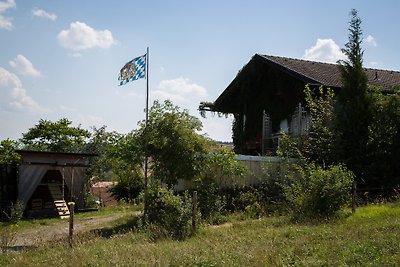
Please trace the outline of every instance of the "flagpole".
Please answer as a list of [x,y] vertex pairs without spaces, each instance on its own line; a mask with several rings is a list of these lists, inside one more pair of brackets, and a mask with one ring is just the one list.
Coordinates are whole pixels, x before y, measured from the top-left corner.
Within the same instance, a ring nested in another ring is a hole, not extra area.
[[145,153],[144,174],[145,181],[144,188],[144,215],[147,215],[148,199],[148,136],[147,132],[148,116],[149,96],[149,75],[148,77],[149,71],[149,47],[147,47],[146,58],[146,112],[145,123],[145,127],[144,131],[145,131]]

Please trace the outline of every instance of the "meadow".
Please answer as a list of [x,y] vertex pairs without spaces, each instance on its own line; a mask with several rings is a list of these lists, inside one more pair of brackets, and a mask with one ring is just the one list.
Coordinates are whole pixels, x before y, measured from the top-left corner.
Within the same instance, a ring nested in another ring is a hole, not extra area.
[[248,219],[239,214],[230,216],[227,223],[217,226],[202,225],[198,232],[184,241],[166,239],[154,240],[149,233],[134,229],[131,216],[125,216],[107,227],[75,236],[73,249],[69,248],[64,239],[44,244],[32,249],[20,252],[9,252],[0,254],[0,266],[162,266],[398,266],[400,259],[400,202],[370,205],[358,208],[354,215],[347,211],[335,220],[296,223],[286,216],[273,216],[256,219]]

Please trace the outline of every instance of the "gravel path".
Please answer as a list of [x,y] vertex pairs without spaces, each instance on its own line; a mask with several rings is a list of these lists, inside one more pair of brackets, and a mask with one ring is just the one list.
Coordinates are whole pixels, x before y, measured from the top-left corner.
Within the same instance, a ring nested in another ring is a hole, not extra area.
[[[36,246],[42,243],[60,239],[68,237],[69,227],[69,219],[65,219],[50,224],[40,225],[33,227],[35,228],[21,230],[17,233],[14,239],[13,246],[18,247],[25,247]],[[100,216],[96,216],[76,219],[74,222],[74,233],[78,233],[87,232],[91,230],[96,229],[107,226],[113,221],[130,214],[125,213],[123,214],[115,214]],[[139,215],[141,212],[130,213],[133,215]]]

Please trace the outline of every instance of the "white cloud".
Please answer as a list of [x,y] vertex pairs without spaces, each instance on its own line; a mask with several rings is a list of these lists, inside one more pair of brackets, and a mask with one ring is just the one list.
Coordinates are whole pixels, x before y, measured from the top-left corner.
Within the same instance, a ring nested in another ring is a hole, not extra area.
[[1,15],[0,16],[0,28],[8,30],[12,30],[13,29],[13,25],[10,18],[7,18]]
[[372,45],[370,46],[376,47],[377,45],[376,39],[371,35],[368,35],[365,40],[367,44]]
[[1,1],[0,4],[0,28],[8,30],[12,30],[13,29],[12,18],[9,18],[2,15],[2,13],[6,11],[11,8],[15,8],[16,6],[15,1],[13,0],[8,0],[6,1]]
[[231,114],[227,119],[225,116],[221,117],[215,116],[209,116],[208,115],[206,119],[202,118],[199,119],[202,121],[203,127],[203,128],[201,132],[202,134],[206,134],[211,138],[214,140],[221,141],[227,141],[232,142],[232,127],[233,117]]
[[0,4],[0,12],[3,12],[7,10],[8,9],[17,7],[16,6],[16,5],[14,0],[8,0],[6,1],[1,1]]
[[193,82],[189,79],[181,77],[170,80],[164,80],[160,82],[156,90],[151,94],[154,96],[164,100],[168,99],[174,102],[178,102],[182,103],[194,99],[207,96],[207,92],[205,88]]
[[93,126],[99,127],[100,126],[105,125],[105,122],[103,118],[98,116],[92,115],[82,114],[78,114],[77,117],[76,121],[80,124],[85,128],[89,128]]
[[38,77],[42,76],[41,72],[35,68],[31,62],[25,57],[23,55],[19,54],[14,60],[9,61],[10,66],[14,68],[18,73],[25,75],[34,77]]
[[105,125],[105,122],[103,118],[98,116],[87,114],[83,114],[76,108],[63,105],[60,105],[59,108],[61,114],[66,114],[66,116],[83,127],[83,128],[87,128],[87,129],[93,126],[100,126]]
[[151,91],[152,96],[156,98],[156,99],[163,100],[170,100],[174,103],[176,102],[181,103],[185,101],[185,98],[182,96],[177,94],[173,94],[173,93],[160,90],[156,90],[152,92]]
[[26,89],[24,89],[21,81],[18,76],[0,67],[0,106],[7,107],[14,110],[26,110],[33,113],[42,113],[47,110],[42,107],[31,97],[27,93]]
[[53,13],[49,13],[42,9],[35,8],[32,10],[32,14],[35,16],[42,18],[48,19],[54,21],[57,19],[57,15]]
[[343,53],[338,45],[331,39],[317,39],[317,40],[316,44],[309,49],[306,49],[303,58],[307,60],[308,60],[331,63],[335,63],[339,60],[343,60],[347,58],[346,57]]
[[70,28],[66,30],[62,30],[57,37],[60,44],[62,47],[76,51],[83,50],[97,47],[102,48],[108,48],[116,43],[112,35],[111,31],[107,30],[96,30],[92,28],[86,24],[82,22],[77,21],[70,24]]

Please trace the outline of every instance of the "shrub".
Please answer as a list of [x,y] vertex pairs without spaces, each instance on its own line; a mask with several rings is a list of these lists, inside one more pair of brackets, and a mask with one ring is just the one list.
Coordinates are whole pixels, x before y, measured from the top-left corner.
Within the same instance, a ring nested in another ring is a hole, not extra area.
[[123,200],[128,202],[132,202],[139,196],[142,191],[144,187],[144,178],[142,174],[137,170],[128,169],[123,171],[118,171],[118,179],[116,183],[108,190],[112,195],[114,197],[118,200]]
[[270,162],[262,164],[262,171],[260,177],[260,184],[256,187],[259,197],[259,203],[263,208],[265,213],[272,214],[283,214],[287,212],[287,206],[284,188],[283,185],[289,184],[289,177],[294,173],[294,169],[295,163],[285,159],[280,160],[282,161],[276,162]]
[[3,215],[5,215],[7,223],[10,224],[18,224],[21,219],[22,219],[24,211],[24,207],[25,208],[22,202],[18,201],[16,203],[11,205],[8,212],[3,211]]
[[190,235],[191,226],[190,221],[192,213],[191,206],[191,199],[187,194],[182,197],[173,194],[173,191],[163,188],[152,188],[148,193],[147,220],[149,224],[148,229],[155,238],[154,239],[171,237],[171,238],[183,240]]
[[329,218],[333,216],[349,202],[351,189],[354,179],[354,174],[341,165],[334,165],[327,169],[311,164],[304,167],[299,167],[298,175],[291,175],[290,184],[283,185],[285,196],[293,212],[294,218],[301,219],[311,219],[317,217]]
[[225,213],[226,209],[226,201],[221,191],[219,186],[215,183],[205,183],[197,188],[198,194],[198,208],[200,212],[203,219],[212,224],[221,221],[220,217]]

